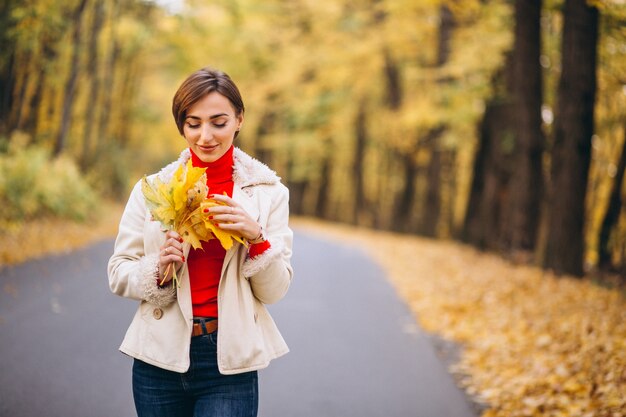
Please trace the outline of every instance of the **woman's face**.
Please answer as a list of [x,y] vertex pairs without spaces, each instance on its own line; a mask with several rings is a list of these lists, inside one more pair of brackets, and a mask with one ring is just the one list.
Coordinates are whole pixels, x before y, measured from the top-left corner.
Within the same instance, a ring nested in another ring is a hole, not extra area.
[[233,143],[236,130],[240,129],[243,119],[243,114],[236,116],[234,108],[228,98],[217,92],[211,92],[191,106],[187,111],[183,129],[184,136],[192,151],[204,162],[214,162],[226,153]]

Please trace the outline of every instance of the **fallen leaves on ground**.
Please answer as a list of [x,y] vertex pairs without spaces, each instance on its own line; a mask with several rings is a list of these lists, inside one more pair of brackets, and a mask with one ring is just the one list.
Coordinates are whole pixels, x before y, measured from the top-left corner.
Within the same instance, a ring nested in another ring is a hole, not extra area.
[[335,237],[364,248],[386,271],[397,291],[410,307],[423,328],[461,344],[463,350],[460,361],[450,370],[460,376],[460,384],[476,402],[487,405],[482,417],[550,416],[557,417],[626,417],[626,300],[620,291],[600,287],[588,280],[555,276],[536,267],[514,265],[493,254],[483,253],[460,243],[366,230],[305,219],[294,219],[295,226],[311,232]]
[[66,252],[108,237],[115,237],[124,206],[116,203],[104,203],[98,212],[99,216],[91,221],[81,222],[59,219],[41,219],[31,220],[20,225],[0,230],[0,267],[17,263],[49,254]]

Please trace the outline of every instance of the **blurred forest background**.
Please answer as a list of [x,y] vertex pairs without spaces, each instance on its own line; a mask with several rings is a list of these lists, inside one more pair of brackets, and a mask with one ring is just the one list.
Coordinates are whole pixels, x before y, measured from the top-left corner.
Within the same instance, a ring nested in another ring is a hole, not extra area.
[[247,112],[239,146],[276,169],[290,188],[292,213],[380,229],[462,241],[558,272],[580,276],[594,269],[626,275],[626,210],[623,206],[626,152],[626,6],[623,0],[244,0],[188,1],[171,8],[141,0],[0,0],[0,220],[4,229],[15,228],[35,217],[57,216],[86,221],[104,199],[125,200],[133,182],[175,158],[185,144],[178,134],[170,112],[173,93],[189,73],[208,64],[228,72],[242,90]]

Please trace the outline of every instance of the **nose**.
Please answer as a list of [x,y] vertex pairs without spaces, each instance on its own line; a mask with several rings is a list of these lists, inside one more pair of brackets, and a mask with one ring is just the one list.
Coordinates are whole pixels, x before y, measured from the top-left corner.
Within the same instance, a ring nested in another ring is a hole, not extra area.
[[200,135],[200,139],[203,141],[210,141],[212,137],[212,132],[209,125],[204,123],[201,127]]

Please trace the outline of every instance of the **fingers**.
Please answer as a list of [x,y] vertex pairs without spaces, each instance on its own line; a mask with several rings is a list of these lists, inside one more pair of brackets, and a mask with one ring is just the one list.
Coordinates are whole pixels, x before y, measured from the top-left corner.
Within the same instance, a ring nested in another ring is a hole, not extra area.
[[173,267],[168,267],[168,265],[178,262],[185,262],[183,251],[183,241],[179,234],[174,231],[167,231],[165,237],[165,243],[160,247],[159,262],[159,273],[162,279],[164,276],[168,282],[170,277],[171,279]]
[[248,216],[247,215],[244,210],[238,207],[229,206],[227,205],[223,206],[214,206],[209,208],[207,214],[209,218],[218,222],[236,222]]
[[183,253],[182,248],[177,248],[173,246],[162,246],[160,254],[160,259],[163,263],[170,262],[183,262]]
[[164,243],[161,247],[161,255],[166,257],[171,256],[180,256],[182,259],[183,253],[183,240],[177,232],[173,231],[168,231],[166,234],[166,239]]
[[171,238],[175,239],[176,240],[182,240],[182,238],[176,231],[172,230],[167,230],[166,233],[166,239]]
[[253,221],[248,222],[230,223],[221,223],[218,225],[220,229],[227,230],[238,233],[241,236],[249,240],[253,240],[259,236],[259,231],[261,230],[261,226],[257,223]]
[[235,200],[225,195],[214,194],[209,197],[219,202],[225,203],[225,205],[217,205],[208,208],[207,215],[222,229],[237,233],[243,237],[249,239],[253,239],[258,235],[259,225]]
[[216,209],[215,211],[211,210],[209,218],[215,222],[220,229],[235,232],[241,236],[248,239],[253,239],[258,235],[258,231],[260,227],[257,222],[250,217],[243,209],[236,207],[231,207],[225,206],[223,207],[212,207],[211,209]]
[[230,197],[226,195],[215,194],[211,194],[208,199],[212,199],[219,202],[225,203],[229,206],[237,207],[239,206],[237,202],[233,199]]
[[[246,211],[237,205],[225,204],[227,205],[219,205],[210,207],[204,211],[209,218],[217,223],[222,223],[227,222],[236,223],[250,217]],[[234,202],[234,200],[230,200]]]

